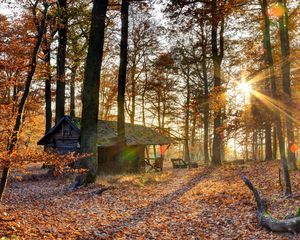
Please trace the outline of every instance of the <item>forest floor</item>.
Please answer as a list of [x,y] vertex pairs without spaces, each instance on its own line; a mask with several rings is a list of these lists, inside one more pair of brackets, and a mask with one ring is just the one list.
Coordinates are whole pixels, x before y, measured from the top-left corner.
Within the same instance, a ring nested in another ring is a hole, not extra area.
[[[247,175],[269,200],[271,213],[274,217],[283,218],[289,214],[295,213],[300,204],[300,199],[288,199],[283,197],[278,178],[278,161],[258,163],[248,163],[242,166],[226,166],[218,168],[207,168],[168,170],[161,173],[146,173],[148,174],[102,177],[96,184],[73,191],[70,190],[71,178],[44,178],[37,180],[28,180],[15,177],[9,183],[3,203],[0,207],[0,218],[13,221],[8,222],[0,220],[0,239],[147,239],[270,239],[300,239],[300,235],[272,233],[258,226],[256,215],[256,206],[252,195],[240,178],[240,174]],[[300,171],[291,173],[294,192],[300,194]],[[97,191],[107,185],[110,188],[99,195]]]

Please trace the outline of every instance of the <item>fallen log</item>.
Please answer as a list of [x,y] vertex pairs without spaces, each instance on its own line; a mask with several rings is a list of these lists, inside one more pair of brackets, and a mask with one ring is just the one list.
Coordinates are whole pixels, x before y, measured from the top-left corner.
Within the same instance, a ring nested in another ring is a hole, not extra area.
[[273,217],[269,214],[266,202],[263,198],[259,192],[254,186],[250,180],[244,176],[240,176],[246,185],[252,192],[255,198],[255,199],[257,206],[257,217],[260,225],[272,231],[277,232],[290,232],[295,234],[296,232],[300,232],[300,216],[298,217],[299,216],[292,217],[287,219],[279,220]]

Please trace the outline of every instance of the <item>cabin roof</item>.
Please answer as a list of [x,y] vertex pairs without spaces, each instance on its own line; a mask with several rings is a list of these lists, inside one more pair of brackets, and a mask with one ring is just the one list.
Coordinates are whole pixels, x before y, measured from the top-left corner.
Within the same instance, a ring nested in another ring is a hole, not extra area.
[[50,129],[38,142],[37,144],[40,145],[44,145],[48,143],[51,138],[52,134],[56,131],[55,130],[59,128],[60,126],[64,121],[68,123],[73,129],[75,131],[80,134],[80,130],[78,126],[72,119],[70,116],[65,115],[65,116],[62,117],[55,126]]
[[[167,145],[172,142],[171,138],[151,128],[140,125],[125,123],[126,145]],[[102,146],[108,146],[117,143],[117,121],[112,121],[98,120],[97,141],[97,145]],[[73,119],[69,116],[64,116],[54,127],[49,130],[49,132],[44,135],[42,139],[38,141],[38,145],[44,145],[48,143],[51,138],[51,136],[60,125],[65,121],[71,125],[74,130],[80,133],[80,119],[77,118]]]

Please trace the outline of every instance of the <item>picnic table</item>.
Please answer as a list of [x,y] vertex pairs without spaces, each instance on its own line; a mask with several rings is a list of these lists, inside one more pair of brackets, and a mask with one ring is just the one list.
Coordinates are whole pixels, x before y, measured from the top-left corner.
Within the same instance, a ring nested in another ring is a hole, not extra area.
[[158,171],[162,171],[163,167],[163,159],[162,157],[158,157],[156,158],[145,158],[145,161],[146,165],[150,167],[147,172],[153,171],[158,172]]

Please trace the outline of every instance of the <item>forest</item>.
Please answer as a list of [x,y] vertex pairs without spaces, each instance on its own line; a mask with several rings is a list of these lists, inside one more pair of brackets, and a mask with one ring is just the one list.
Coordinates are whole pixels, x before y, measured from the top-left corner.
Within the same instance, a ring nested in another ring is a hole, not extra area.
[[300,1],[293,0],[0,0],[0,240],[13,239],[299,239],[300,225],[300,92]]

